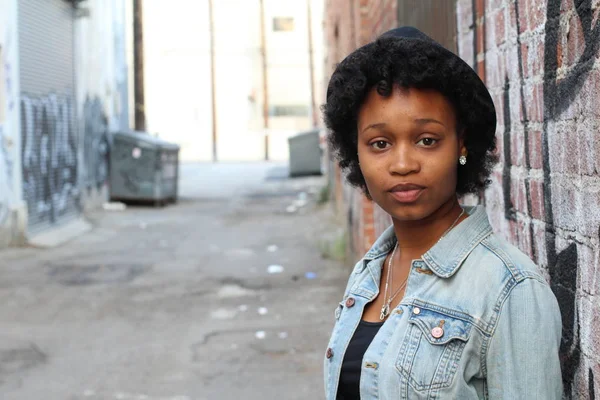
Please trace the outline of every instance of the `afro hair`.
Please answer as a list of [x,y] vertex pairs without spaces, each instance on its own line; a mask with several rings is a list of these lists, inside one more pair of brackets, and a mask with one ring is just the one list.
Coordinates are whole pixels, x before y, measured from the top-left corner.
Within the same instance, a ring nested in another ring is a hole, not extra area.
[[468,165],[458,168],[456,194],[478,193],[487,187],[491,170],[496,161],[496,120],[495,109],[488,91],[473,70],[457,56],[431,40],[382,36],[377,40],[354,51],[338,65],[329,82],[326,101],[322,108],[325,124],[329,131],[328,140],[349,183],[361,189],[368,196],[367,186],[358,163],[357,146],[357,124],[358,112],[368,93],[374,88],[383,96],[390,96],[394,87],[427,89],[439,91],[454,107],[460,134],[462,132],[468,155]]

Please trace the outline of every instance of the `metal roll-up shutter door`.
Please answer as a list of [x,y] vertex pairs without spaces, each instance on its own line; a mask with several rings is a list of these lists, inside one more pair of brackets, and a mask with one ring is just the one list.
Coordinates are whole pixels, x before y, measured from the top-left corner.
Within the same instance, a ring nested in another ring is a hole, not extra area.
[[19,0],[18,14],[20,55],[21,117],[23,190],[28,209],[29,233],[39,231],[62,223],[79,215],[81,210],[77,178],[78,174],[77,152],[78,148],[77,124],[75,120],[74,59],[74,11],[70,3],[63,0]]

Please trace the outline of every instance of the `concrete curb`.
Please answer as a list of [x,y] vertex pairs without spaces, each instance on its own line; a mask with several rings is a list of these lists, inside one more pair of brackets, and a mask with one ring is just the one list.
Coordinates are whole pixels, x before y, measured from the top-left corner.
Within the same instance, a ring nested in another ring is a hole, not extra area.
[[48,230],[36,235],[29,237],[27,242],[29,246],[41,248],[54,248],[62,245],[92,230],[92,225],[82,218],[78,218],[58,227]]

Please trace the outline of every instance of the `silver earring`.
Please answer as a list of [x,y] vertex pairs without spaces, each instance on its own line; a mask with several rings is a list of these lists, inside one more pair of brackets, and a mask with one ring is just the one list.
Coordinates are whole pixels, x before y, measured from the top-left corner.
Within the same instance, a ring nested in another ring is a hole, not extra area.
[[459,163],[464,166],[467,162],[467,160],[466,156],[462,155],[459,158]]

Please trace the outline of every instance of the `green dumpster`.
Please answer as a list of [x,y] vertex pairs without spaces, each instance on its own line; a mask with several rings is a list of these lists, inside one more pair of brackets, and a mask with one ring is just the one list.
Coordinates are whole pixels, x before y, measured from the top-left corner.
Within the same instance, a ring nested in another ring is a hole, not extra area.
[[138,201],[151,202],[156,205],[162,205],[176,202],[178,194],[178,168],[179,146],[157,138],[143,132],[128,131],[126,132],[116,132],[113,136],[113,141],[110,154],[110,196],[112,201]]
[[288,138],[289,148],[289,172],[290,176],[314,175],[322,175],[322,152],[320,141],[320,129],[309,130]]

